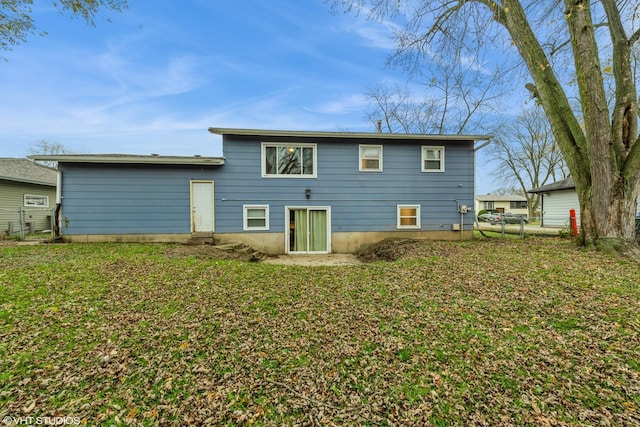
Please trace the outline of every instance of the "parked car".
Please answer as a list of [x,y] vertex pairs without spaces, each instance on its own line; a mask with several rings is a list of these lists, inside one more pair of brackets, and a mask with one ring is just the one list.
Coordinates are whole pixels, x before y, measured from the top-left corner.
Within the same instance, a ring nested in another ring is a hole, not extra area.
[[503,218],[506,223],[513,224],[520,224],[521,222],[528,223],[527,219],[524,215],[508,213],[504,213],[506,214],[503,214]]
[[524,215],[521,215],[509,213],[486,213],[478,216],[479,221],[487,222],[491,224],[498,224],[504,221],[505,223],[512,224],[520,224],[523,220],[525,224],[529,222]]
[[496,224],[501,222],[502,220],[502,214],[498,213],[485,213],[477,216],[479,221],[488,222],[491,224]]

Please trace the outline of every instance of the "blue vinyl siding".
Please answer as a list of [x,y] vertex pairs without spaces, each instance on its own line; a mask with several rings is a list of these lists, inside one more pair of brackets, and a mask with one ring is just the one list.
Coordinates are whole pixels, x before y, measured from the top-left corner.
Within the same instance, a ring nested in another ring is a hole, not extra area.
[[198,168],[162,166],[134,166],[130,165],[60,164],[63,177],[63,218],[68,219],[68,227],[62,222],[63,234],[121,234],[190,233],[190,180],[215,180],[220,167]]
[[[331,206],[331,232],[397,231],[397,204],[421,205],[421,230],[451,231],[451,224],[460,222],[460,215],[457,211],[458,203],[473,207],[474,193],[474,166],[473,141],[452,142],[363,139],[282,138],[274,139],[224,135],[225,166],[182,166],[59,164],[63,174],[63,218],[68,218],[68,229],[62,224],[64,234],[115,234],[190,233],[190,180],[214,180],[214,212],[216,233],[250,233],[255,231],[243,231],[243,205],[269,205],[269,232],[282,233],[285,227],[285,206]],[[317,178],[261,178],[261,144],[266,142],[317,143]],[[359,144],[383,145],[383,172],[359,172]],[[423,145],[445,145],[445,172],[421,173],[421,149]],[[308,186],[311,190],[311,197],[308,201],[304,192]],[[470,231],[471,223],[464,227]]]
[[[225,136],[224,145],[225,164],[224,179],[216,182],[217,195],[228,194],[221,203],[216,205],[216,232],[239,232],[242,224],[231,212],[241,212],[242,204],[268,204],[270,208],[270,232],[283,232],[285,224],[285,206],[332,206],[332,231],[396,231],[398,204],[421,204],[421,230],[451,230],[451,224],[460,222],[457,203],[473,206],[474,161],[473,142],[431,142],[427,143],[394,141],[383,142],[383,172],[359,172],[359,144],[380,144],[380,140],[331,140],[294,138],[289,141],[279,139],[268,142],[296,142],[317,143],[317,178],[261,178],[261,142],[267,139]],[[445,173],[422,173],[420,161],[422,145],[445,145]],[[311,190],[311,198],[307,200],[304,193],[308,186]]]

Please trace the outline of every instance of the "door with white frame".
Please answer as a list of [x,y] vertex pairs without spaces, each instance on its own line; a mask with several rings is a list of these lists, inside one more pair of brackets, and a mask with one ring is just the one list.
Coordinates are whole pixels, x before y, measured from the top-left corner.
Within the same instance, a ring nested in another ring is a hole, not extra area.
[[214,231],[214,181],[191,181],[191,233],[210,233]]
[[331,234],[330,207],[287,207],[285,217],[287,221],[285,234],[286,244],[286,253],[293,254],[317,254],[330,253],[331,245],[330,238]]

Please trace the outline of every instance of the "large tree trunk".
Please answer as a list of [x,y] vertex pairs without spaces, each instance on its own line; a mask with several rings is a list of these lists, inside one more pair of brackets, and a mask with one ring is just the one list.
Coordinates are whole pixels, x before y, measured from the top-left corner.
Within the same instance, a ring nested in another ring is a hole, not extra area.
[[613,248],[637,247],[635,232],[636,199],[638,195],[640,169],[637,136],[637,102],[629,62],[619,58],[629,58],[628,44],[613,0],[602,0],[609,5],[608,16],[615,47],[617,37],[621,42],[614,49],[614,71],[617,86],[616,99],[612,121],[608,108],[594,28],[591,17],[591,7],[588,0],[565,0],[567,25],[570,33],[584,123],[584,130],[580,125],[542,47],[532,31],[523,8],[518,0],[503,0],[504,7],[496,13],[496,19],[508,29],[535,82],[530,88],[543,107],[576,185],[581,208],[581,240],[582,244]]
[[636,242],[635,227],[636,202],[637,194],[625,194],[624,187],[622,180],[618,180],[614,188],[601,192],[606,193],[610,204],[604,209],[600,208],[597,203],[593,203],[592,199],[605,199],[602,194],[598,197],[599,188],[595,187],[585,190],[578,190],[578,194],[581,201],[581,232],[579,238],[582,244],[587,245],[593,244],[604,249],[608,247],[615,249],[622,250],[629,246],[635,246]]

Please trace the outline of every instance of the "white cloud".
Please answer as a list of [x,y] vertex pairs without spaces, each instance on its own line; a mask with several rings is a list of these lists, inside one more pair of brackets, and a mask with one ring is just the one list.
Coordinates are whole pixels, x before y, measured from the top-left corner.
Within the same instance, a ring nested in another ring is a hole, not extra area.
[[364,22],[357,21],[359,24],[348,30],[354,33],[364,40],[364,44],[369,47],[392,51],[397,47],[394,38],[394,24],[387,22],[368,21]]
[[369,102],[367,98],[362,94],[353,94],[336,98],[335,98],[325,102],[321,102],[316,105],[306,107],[307,111],[324,114],[341,114],[357,112],[364,112]]

